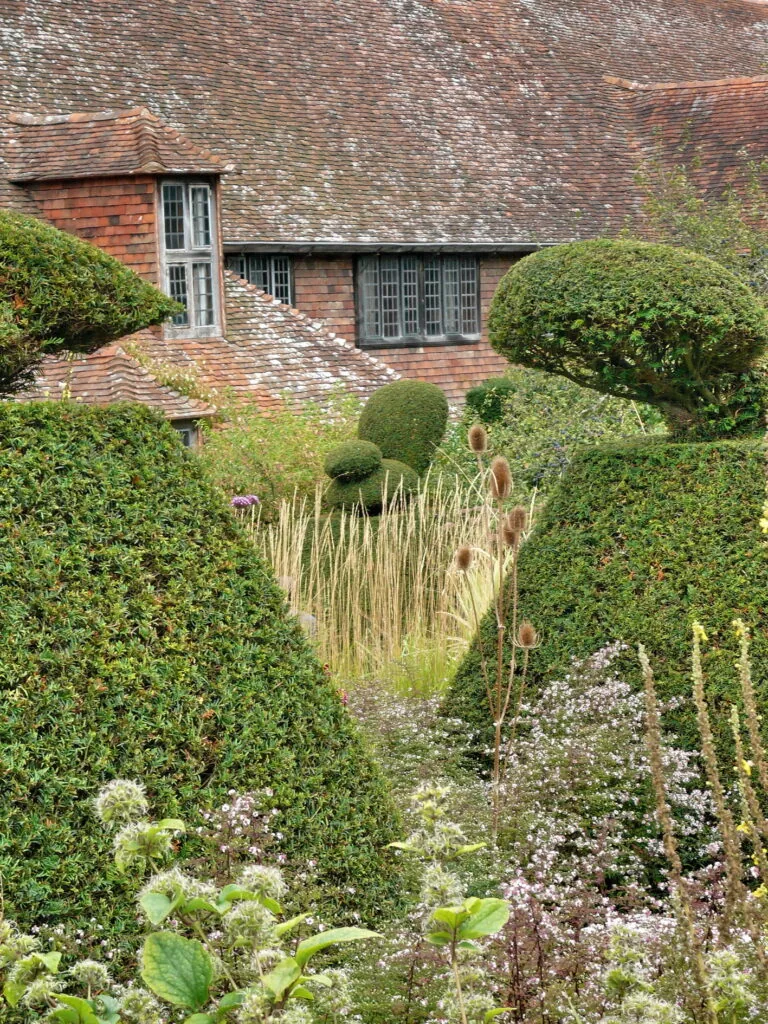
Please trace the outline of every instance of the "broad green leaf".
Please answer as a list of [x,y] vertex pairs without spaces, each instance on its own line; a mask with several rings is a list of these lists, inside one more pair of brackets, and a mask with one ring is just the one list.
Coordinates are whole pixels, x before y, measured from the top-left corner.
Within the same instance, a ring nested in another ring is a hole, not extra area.
[[3,987],[3,996],[11,1007],[16,1007],[19,1001],[26,990],[26,983],[6,981]]
[[280,904],[272,898],[263,894],[258,894],[255,898],[262,905],[276,915],[282,914],[282,908]]
[[302,913],[289,920],[277,925],[274,929],[275,937],[280,938],[286,934],[307,918],[308,914],[306,913]]
[[263,980],[263,984],[274,996],[276,1001],[282,1000],[287,991],[301,976],[301,969],[297,961],[292,957],[287,957],[278,964]]
[[511,1007],[499,1007],[501,1008],[496,1008],[486,1011],[484,1018],[485,1024],[504,1013],[510,1012],[515,1008]]
[[185,912],[194,913],[200,911],[205,911],[210,913],[219,914],[220,912],[219,908],[208,900],[201,897],[194,897],[184,903],[181,909]]
[[509,904],[501,899],[490,898],[480,900],[468,919],[459,926],[458,933],[458,939],[475,939],[494,934],[503,928],[509,917]]
[[237,990],[226,994],[220,999],[217,1005],[217,1011],[228,1010],[242,1005],[245,997],[245,990]]
[[325,974],[321,973],[317,974],[313,974],[300,980],[304,981],[308,981],[314,984],[317,984],[325,988],[332,988],[334,984],[333,980]]
[[161,893],[151,892],[147,892],[140,898],[139,903],[146,914],[150,923],[156,926],[163,922],[169,915],[174,907],[174,902],[165,895]]
[[478,843],[470,844],[459,847],[455,852],[454,856],[460,856],[470,854],[478,851],[486,847],[488,845],[482,841]]
[[304,985],[297,985],[291,992],[291,997],[310,1001],[314,1001],[314,995]]
[[434,931],[436,932],[431,932],[426,935],[427,940],[431,945],[442,946],[450,944],[453,940],[453,935],[450,933],[442,931]]
[[94,1011],[92,1005],[84,999],[69,995],[57,993],[55,997],[57,1002],[63,1003],[67,1007],[76,1015],[77,1024],[100,1024],[99,1018]]
[[80,1018],[76,1010],[68,1007],[61,1006],[50,1011],[46,1019],[57,1022],[55,1024],[79,1024]]
[[300,943],[296,952],[296,960],[302,968],[314,954],[332,945],[376,937],[381,937],[378,933],[365,929],[354,927],[333,929],[314,935]]
[[205,1013],[195,1013],[186,1018],[183,1024],[215,1024],[216,1019],[213,1015]]
[[386,848],[390,848],[397,849],[408,852],[413,852],[417,849],[414,846],[405,842],[393,842],[388,844]]
[[184,832],[187,830],[184,821],[179,819],[167,818],[169,819],[162,819],[155,824],[158,829],[170,830]]
[[468,917],[468,912],[460,908],[453,908],[443,907],[435,910],[432,915],[434,920],[441,924],[445,925],[452,930],[456,929],[461,922]]
[[477,946],[477,944],[469,940],[465,940],[458,942],[458,948],[464,949],[473,952],[481,952],[481,948]]
[[171,1004],[198,1011],[208,1000],[213,974],[212,964],[209,955],[199,941],[187,939],[172,932],[159,932],[148,936],[142,951],[142,978],[149,988],[162,999]]
[[40,952],[34,954],[37,959],[45,965],[48,970],[53,974],[57,974],[62,955],[60,952],[38,953]]

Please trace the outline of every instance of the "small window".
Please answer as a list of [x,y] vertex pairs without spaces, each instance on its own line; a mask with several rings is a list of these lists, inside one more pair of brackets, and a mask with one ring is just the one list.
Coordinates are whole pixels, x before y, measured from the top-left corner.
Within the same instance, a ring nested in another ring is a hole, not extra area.
[[226,256],[226,266],[234,273],[286,304],[293,305],[293,285],[291,261],[289,257],[244,253],[237,253]]
[[214,334],[218,325],[218,290],[215,285],[215,258],[211,187],[206,183],[163,182],[161,192],[162,226],[166,287],[167,293],[186,308],[171,321],[174,332],[180,331],[197,336]]
[[479,273],[477,261],[473,256],[428,256],[404,255],[364,257],[358,261],[358,287],[357,291],[361,342],[369,344],[399,344],[410,341],[476,340],[480,334]]

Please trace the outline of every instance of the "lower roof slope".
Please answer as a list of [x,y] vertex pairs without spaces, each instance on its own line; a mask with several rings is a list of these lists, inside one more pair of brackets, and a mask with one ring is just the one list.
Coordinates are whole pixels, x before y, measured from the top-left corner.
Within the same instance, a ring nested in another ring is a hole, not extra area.
[[[740,0],[387,0],[364,5],[357,0],[262,0],[257,4],[222,4],[207,0],[113,0],[108,4],[72,4],[65,0],[41,0],[33,5],[13,1],[3,5],[0,71],[0,135],[3,116],[25,112],[47,114],[145,106],[195,143],[237,168],[223,180],[224,241],[460,242],[495,243],[559,241],[617,229],[636,201],[627,128],[601,76],[611,74],[641,82],[694,80],[761,74],[768,45],[768,13],[761,4]],[[0,191],[15,202],[24,194],[4,180],[0,155]]]

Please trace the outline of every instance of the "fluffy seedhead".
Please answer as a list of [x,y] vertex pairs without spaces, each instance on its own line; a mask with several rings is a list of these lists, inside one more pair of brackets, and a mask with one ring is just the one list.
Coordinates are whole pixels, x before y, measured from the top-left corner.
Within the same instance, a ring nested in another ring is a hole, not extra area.
[[468,434],[468,441],[471,451],[477,454],[482,454],[487,451],[488,443],[487,433],[484,427],[480,424],[475,424],[470,427]]
[[490,473],[490,488],[492,497],[496,500],[504,500],[508,498],[511,492],[512,484],[512,476],[508,461],[502,456],[498,456],[491,462]]
[[518,631],[517,642],[518,646],[526,650],[534,649],[538,645],[539,641],[537,632],[533,625],[528,621],[524,621],[520,626]]
[[462,572],[467,572],[471,567],[473,559],[473,554],[471,549],[468,545],[463,545],[457,549],[455,557],[455,563],[458,570]]

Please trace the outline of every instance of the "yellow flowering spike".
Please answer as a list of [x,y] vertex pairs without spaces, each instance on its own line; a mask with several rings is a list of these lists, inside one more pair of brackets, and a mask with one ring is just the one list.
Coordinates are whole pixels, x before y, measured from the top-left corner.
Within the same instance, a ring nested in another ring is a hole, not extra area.
[[707,635],[702,625],[697,621],[697,620],[693,622],[692,629],[695,638],[701,641],[706,642],[708,639]]

